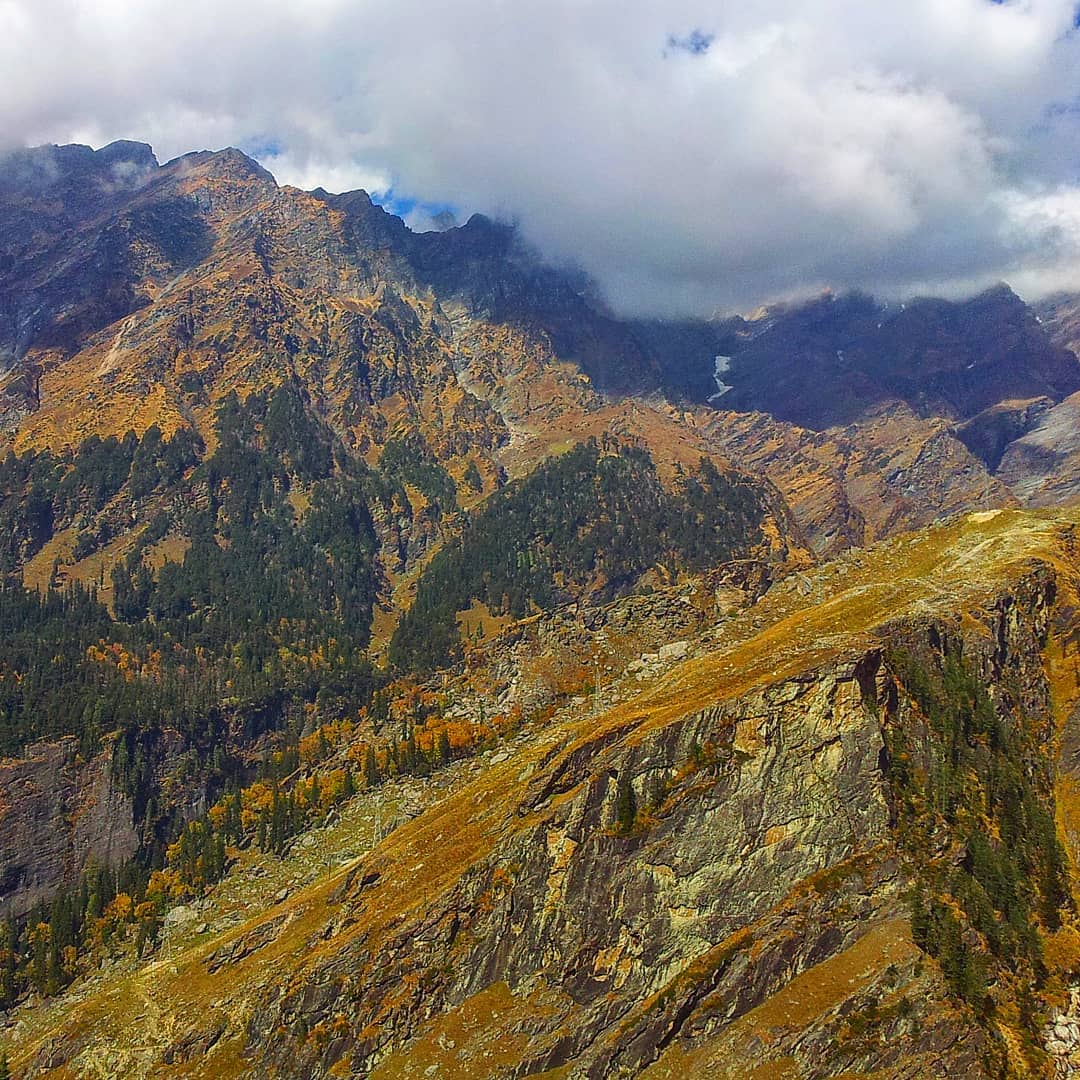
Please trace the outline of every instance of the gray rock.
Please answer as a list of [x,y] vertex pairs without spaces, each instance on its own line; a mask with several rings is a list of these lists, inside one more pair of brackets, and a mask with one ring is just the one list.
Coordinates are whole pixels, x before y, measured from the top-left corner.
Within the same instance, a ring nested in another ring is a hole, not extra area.
[[664,645],[659,649],[658,656],[661,661],[669,661],[683,659],[689,654],[689,642],[683,640],[668,643]]
[[177,926],[193,920],[198,917],[198,912],[192,907],[185,905],[179,905],[171,909],[165,914],[163,921],[167,927]]

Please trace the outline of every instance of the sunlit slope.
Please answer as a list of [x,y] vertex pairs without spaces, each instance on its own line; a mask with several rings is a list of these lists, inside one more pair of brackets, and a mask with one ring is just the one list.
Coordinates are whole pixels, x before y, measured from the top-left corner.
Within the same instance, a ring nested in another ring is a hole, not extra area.
[[[531,1072],[603,1076],[604,1062],[619,1060],[631,1074],[660,1059],[645,1075],[671,1076],[773,1054],[792,1076],[817,1075],[791,1041],[839,1025],[843,1003],[886,993],[917,1012],[925,1038],[898,1028],[900,1055],[894,1062],[978,1063],[1010,1052],[1007,999],[989,1027],[967,1020],[935,965],[913,942],[903,892],[912,870],[889,825],[889,789],[872,746],[878,726],[864,695],[895,677],[866,663],[900,627],[937,626],[978,643],[991,612],[1013,609],[1017,643],[1052,621],[1055,648],[1071,653],[1076,630],[1068,601],[1078,567],[1073,539],[1080,515],[1006,511],[968,517],[866,550],[787,581],[692,645],[696,655],[650,683],[620,683],[620,703],[597,717],[588,703],[571,702],[544,724],[528,726],[497,762],[462,768],[436,793],[431,807],[366,853],[374,795],[359,795],[347,818],[263,879],[248,876],[248,855],[210,898],[207,933],[182,935],[149,967],[108,969],[54,1004],[21,1010],[12,1064],[35,1075],[306,1075],[376,1069],[376,1076],[422,1075],[437,1062],[442,1075],[499,1076],[529,1060]],[[666,790],[656,806],[640,791],[637,821],[619,823],[617,776],[664,770]],[[668,1013],[668,999],[712,1020],[697,1029],[681,1020],[666,1036],[647,1018]],[[736,976],[740,986],[735,1027],[706,1006]],[[934,1042],[934,1031],[971,1022],[971,1045]],[[1042,679],[1039,653],[1015,660],[1016,680]],[[836,798],[848,800],[857,836],[836,810]],[[821,989],[801,991],[793,980],[803,968]],[[214,905],[241,920],[220,931]],[[1058,658],[1055,695],[1068,698]],[[278,881],[294,887],[276,901]],[[757,805],[760,821],[742,816]]]

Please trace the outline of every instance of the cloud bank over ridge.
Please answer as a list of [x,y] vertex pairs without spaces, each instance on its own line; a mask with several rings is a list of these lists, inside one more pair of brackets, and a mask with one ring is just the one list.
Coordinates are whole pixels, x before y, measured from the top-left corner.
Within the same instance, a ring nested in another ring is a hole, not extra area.
[[428,201],[513,218],[546,255],[584,265],[622,311],[698,315],[832,287],[862,287],[888,294],[968,291],[1002,277],[1027,293],[1080,284],[1080,40],[1074,3],[1061,0],[912,0],[903,6],[852,0],[766,0],[753,6],[728,0],[458,0],[452,5],[361,0],[193,0],[181,6],[162,0],[0,0],[0,146],[137,137],[153,142],[162,159],[201,147],[237,145],[254,152],[281,182],[408,193]]

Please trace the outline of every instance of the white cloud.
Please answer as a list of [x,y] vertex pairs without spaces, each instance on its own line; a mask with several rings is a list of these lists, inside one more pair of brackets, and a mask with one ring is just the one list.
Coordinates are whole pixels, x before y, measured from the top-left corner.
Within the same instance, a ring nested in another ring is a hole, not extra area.
[[280,185],[291,185],[308,191],[320,186],[329,193],[337,194],[362,188],[370,194],[378,196],[386,194],[391,186],[391,179],[386,173],[367,168],[357,162],[349,160],[335,160],[319,157],[309,157],[297,158],[287,152],[268,152],[259,155],[260,163],[273,174]]
[[[953,292],[1005,277],[1032,288],[1080,281],[1079,117],[1074,113],[1080,62],[1072,0],[912,0],[902,5],[850,0],[544,0],[461,0],[442,6],[419,0],[253,0],[169,2],[165,0],[0,0],[0,144],[145,137],[164,158],[192,149],[233,144],[273,147],[261,159],[284,183],[407,191],[429,201],[510,216],[551,257],[577,260],[598,277],[616,304],[634,311],[703,312],[821,288],[861,286],[897,294],[921,287]],[[682,47],[696,31],[711,42],[705,52]]]

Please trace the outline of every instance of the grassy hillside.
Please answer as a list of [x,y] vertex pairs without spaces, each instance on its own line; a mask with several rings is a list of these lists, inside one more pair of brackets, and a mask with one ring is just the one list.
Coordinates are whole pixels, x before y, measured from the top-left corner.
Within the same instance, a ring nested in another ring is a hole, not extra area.
[[[164,938],[158,955],[140,963],[124,958],[43,1008],[21,1010],[21,1036],[10,1047],[16,1071],[47,1063],[76,1077],[103,1068],[141,1075],[214,1069],[216,1075],[303,1075],[381,1061],[382,1075],[420,1075],[436,1062],[447,1075],[496,1076],[525,1059],[543,1067],[622,1062],[629,1071],[667,1077],[719,1063],[739,1077],[769,1062],[798,1076],[901,1069],[1000,1076],[1005,1066],[1045,1073],[1038,1026],[1062,997],[1079,957],[1071,884],[1077,848],[1053,823],[1065,806],[1053,752],[1077,700],[1075,603],[1077,578],[1072,517],[1004,512],[960,520],[844,558],[780,586],[691,643],[693,657],[643,682],[620,668],[604,713],[570,696],[554,715],[534,718],[477,762],[435,768],[438,785],[391,775],[342,804],[341,817],[275,856],[229,843],[231,868],[189,924]],[[596,996],[561,962],[547,963],[539,941],[576,940],[583,919],[591,972],[610,970]],[[436,803],[370,848],[372,815],[422,792]],[[473,693],[477,673],[443,687],[431,717],[449,716]],[[327,776],[349,744],[328,738],[326,758],[312,757],[304,775]],[[613,775],[631,775],[636,811],[624,825]],[[650,892],[625,891],[647,874],[670,921],[652,924]],[[708,880],[662,872],[670,858],[711,867]],[[642,964],[620,925],[657,944],[656,961]],[[1008,863],[1032,865],[1023,895],[1014,891]],[[620,1004],[620,1023],[594,1026],[611,994]],[[386,707],[393,717],[408,699],[400,686]],[[744,819],[744,799],[765,817]]]

